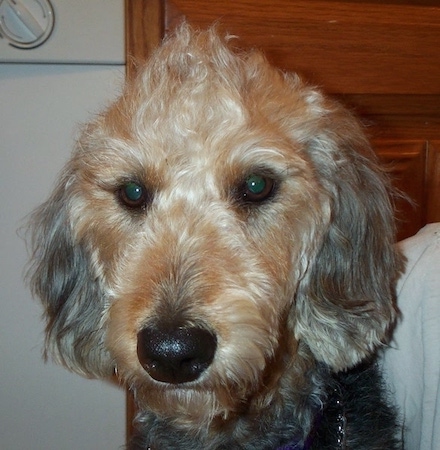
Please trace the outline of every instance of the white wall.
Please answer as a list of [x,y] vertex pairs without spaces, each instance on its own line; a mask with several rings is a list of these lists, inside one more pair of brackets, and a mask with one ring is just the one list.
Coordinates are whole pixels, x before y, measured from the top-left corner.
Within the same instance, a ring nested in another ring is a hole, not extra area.
[[123,446],[125,435],[125,396],[123,390],[99,381],[83,379],[49,362],[45,364],[41,357],[43,338],[43,325],[40,305],[31,296],[23,281],[23,272],[27,257],[24,243],[15,232],[24,222],[25,216],[48,196],[56,177],[72,148],[75,124],[82,121],[104,104],[104,100],[113,95],[122,77],[123,67],[91,66],[74,66],[14,65],[0,64],[0,450],[115,450]]

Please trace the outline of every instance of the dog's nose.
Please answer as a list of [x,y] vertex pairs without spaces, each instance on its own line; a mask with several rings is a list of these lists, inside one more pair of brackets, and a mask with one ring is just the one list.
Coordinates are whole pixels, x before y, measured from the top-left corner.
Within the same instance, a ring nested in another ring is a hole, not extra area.
[[217,340],[214,334],[204,329],[195,327],[187,328],[174,328],[146,327],[139,332],[137,338],[137,350],[138,358],[142,366],[152,378],[158,381],[176,384],[189,382],[197,379],[203,371],[209,367],[214,357],[217,345]]

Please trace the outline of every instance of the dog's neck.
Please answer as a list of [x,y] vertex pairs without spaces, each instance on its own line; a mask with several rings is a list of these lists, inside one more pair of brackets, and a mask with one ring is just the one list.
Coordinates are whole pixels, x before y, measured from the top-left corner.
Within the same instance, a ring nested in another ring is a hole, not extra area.
[[[285,435],[286,439],[284,444],[278,446],[274,445],[273,450],[311,450],[318,447],[320,442],[332,442],[332,448],[336,450],[347,450],[346,437],[347,423],[345,385],[339,382],[338,375],[334,375],[329,377],[334,380],[327,387],[327,395],[322,400],[321,406],[315,405],[310,405],[312,414],[312,418],[308,434],[304,437],[298,428],[294,431],[290,437]],[[150,440],[145,448],[145,440],[143,445],[129,448],[136,449],[159,450],[163,447],[158,447]],[[144,440],[149,434],[148,430],[144,435]],[[294,411],[289,412],[294,414],[292,418],[296,416]],[[284,419],[289,420],[287,415]]]
[[[334,421],[333,425],[336,430],[336,445],[335,450],[346,450],[346,433],[347,421],[344,404],[342,398],[342,394],[339,388],[335,388],[330,396],[326,405],[316,415],[313,426],[309,434],[305,440],[301,439],[294,439],[290,442],[279,447],[275,450],[311,450],[316,436],[322,423],[324,415],[329,410],[331,410],[331,415],[334,416]],[[146,450],[159,450],[149,446]]]
[[339,388],[335,388],[329,398],[326,406],[318,412],[315,418],[313,427],[305,441],[301,440],[293,440],[287,444],[277,448],[276,450],[311,450],[316,435],[321,425],[323,417],[327,410],[330,409],[335,417],[333,426],[336,428],[336,445],[335,450],[346,450],[346,434],[347,420],[341,392]]

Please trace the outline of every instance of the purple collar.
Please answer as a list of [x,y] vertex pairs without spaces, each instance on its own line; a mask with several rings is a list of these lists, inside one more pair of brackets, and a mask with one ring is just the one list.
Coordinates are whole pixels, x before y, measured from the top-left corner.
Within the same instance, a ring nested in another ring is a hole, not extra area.
[[293,441],[289,443],[277,448],[276,450],[310,450],[313,442],[313,435],[314,435],[313,431],[309,435],[303,444],[299,441]]
[[[334,388],[328,403],[333,404],[338,411],[336,419],[337,435],[337,439],[338,449],[345,449],[346,433],[347,421],[344,404],[341,397],[340,389]],[[304,442],[302,439],[294,439],[290,442],[279,447],[275,450],[311,450],[314,439],[321,424],[323,419],[325,408],[318,411],[311,430]]]
[[321,409],[316,415],[313,426],[310,432],[304,441],[301,439],[292,440],[292,441],[277,448],[276,450],[311,450],[314,438],[318,429],[321,424],[323,417],[323,410]]
[[292,443],[287,444],[277,448],[276,450],[303,450],[306,448],[300,445],[302,444],[292,442]]

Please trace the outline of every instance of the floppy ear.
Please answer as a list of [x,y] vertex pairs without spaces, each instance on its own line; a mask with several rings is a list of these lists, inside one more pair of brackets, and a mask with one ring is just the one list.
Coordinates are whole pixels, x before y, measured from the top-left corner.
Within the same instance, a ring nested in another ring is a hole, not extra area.
[[352,366],[371,353],[382,343],[395,319],[395,283],[402,266],[402,260],[395,248],[394,220],[388,179],[376,163],[374,155],[360,127],[347,111],[337,105],[332,105],[332,109],[319,125],[316,133],[308,145],[308,150],[325,193],[330,211],[330,220],[322,237],[322,241],[301,282],[297,293],[294,328],[296,337],[306,343],[317,360],[324,362],[335,370],[341,370]]
[[69,217],[69,211],[73,178],[66,172],[50,199],[34,212],[29,223],[30,239],[32,254],[28,274],[33,294],[40,298],[45,309],[46,328],[45,357],[52,356],[55,361],[82,375],[91,376],[106,376],[111,374],[113,369],[103,343],[104,337],[101,329],[103,296],[98,277],[94,277],[87,249],[83,244],[75,242]]

